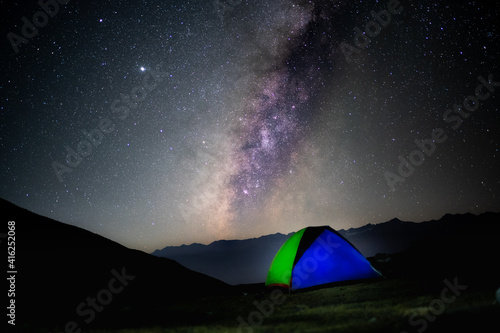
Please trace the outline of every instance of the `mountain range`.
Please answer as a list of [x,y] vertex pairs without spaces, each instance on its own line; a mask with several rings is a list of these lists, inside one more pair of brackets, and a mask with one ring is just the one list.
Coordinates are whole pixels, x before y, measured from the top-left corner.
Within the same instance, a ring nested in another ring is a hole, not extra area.
[[[241,240],[224,240],[216,241],[208,245],[196,244],[177,246],[168,246],[160,250],[155,250],[151,255],[172,259],[189,268],[216,278],[229,284],[247,284],[264,282],[269,268],[275,255],[281,246],[294,233],[286,234],[277,233],[256,238]],[[413,243],[432,238],[444,238],[448,237],[457,230],[463,228],[474,228],[480,221],[498,218],[498,214],[492,213],[485,213],[478,216],[468,213],[466,214],[448,214],[439,219],[417,223],[404,221],[395,218],[389,221],[377,224],[368,224],[358,228],[342,229],[337,231],[348,240],[367,258],[376,256],[378,254],[392,254],[408,249]]]

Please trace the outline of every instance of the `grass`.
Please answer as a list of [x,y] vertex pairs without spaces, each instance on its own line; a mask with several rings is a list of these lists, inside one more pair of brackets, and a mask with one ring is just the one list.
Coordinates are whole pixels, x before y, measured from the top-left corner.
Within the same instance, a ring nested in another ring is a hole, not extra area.
[[[394,279],[343,286],[339,286],[303,292],[281,295],[284,300],[281,304],[273,304],[271,309],[271,295],[268,291],[227,298],[215,297],[179,304],[172,308],[158,310],[165,311],[165,315],[173,318],[168,324],[135,329],[124,329],[115,331],[95,330],[91,333],[149,333],[172,332],[347,332],[400,332],[404,330],[410,333],[415,332],[423,328],[429,332],[436,330],[442,331],[443,327],[460,329],[475,319],[483,323],[493,319],[500,314],[500,307],[495,299],[495,288],[469,288],[465,291],[450,304],[446,304],[443,312],[436,316],[429,308],[431,301],[439,299],[444,286],[441,281],[426,281],[406,279]],[[411,314],[420,322],[412,326],[409,322]],[[256,307],[255,303],[265,304],[263,314]],[[243,319],[249,326],[241,324],[238,318]],[[471,325],[481,324],[476,322]]]

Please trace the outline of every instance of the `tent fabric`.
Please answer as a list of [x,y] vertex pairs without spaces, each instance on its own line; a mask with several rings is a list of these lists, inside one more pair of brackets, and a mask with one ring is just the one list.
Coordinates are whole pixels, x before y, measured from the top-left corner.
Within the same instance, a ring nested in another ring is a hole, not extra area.
[[328,226],[310,227],[302,229],[290,237],[282,246],[276,255],[270,267],[266,281],[266,286],[280,286],[295,290],[331,283],[381,277],[381,275],[353,245],[337,232]]
[[303,235],[306,229],[302,229],[290,237],[282,246],[276,255],[270,268],[268,274],[266,281],[266,286],[268,283],[277,286],[283,286],[288,287],[291,277],[292,269],[295,263],[294,262],[299,245]]

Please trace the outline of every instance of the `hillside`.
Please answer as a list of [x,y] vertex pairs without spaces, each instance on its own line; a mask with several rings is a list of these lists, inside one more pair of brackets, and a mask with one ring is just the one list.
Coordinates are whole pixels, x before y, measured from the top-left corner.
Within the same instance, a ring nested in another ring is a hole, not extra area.
[[137,323],[152,320],[169,321],[169,314],[157,310],[187,299],[195,300],[200,297],[211,295],[227,295],[233,292],[229,286],[218,280],[190,270],[172,260],[155,257],[140,251],[130,249],[91,232],[43,217],[1,200],[1,209],[8,218],[15,221],[16,241],[16,258],[15,263],[17,271],[16,282],[16,327],[31,332],[40,327],[53,327],[64,331],[65,325],[86,330],[89,327],[133,326]]

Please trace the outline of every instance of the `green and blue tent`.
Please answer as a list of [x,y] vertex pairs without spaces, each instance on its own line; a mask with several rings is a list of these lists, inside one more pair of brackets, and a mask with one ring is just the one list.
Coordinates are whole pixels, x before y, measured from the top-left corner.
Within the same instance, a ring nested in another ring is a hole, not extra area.
[[277,253],[270,267],[265,284],[267,286],[279,286],[294,290],[312,287],[320,285],[338,282],[377,278],[382,276],[358,250],[347,240],[329,226],[307,227],[295,233],[285,242]]

